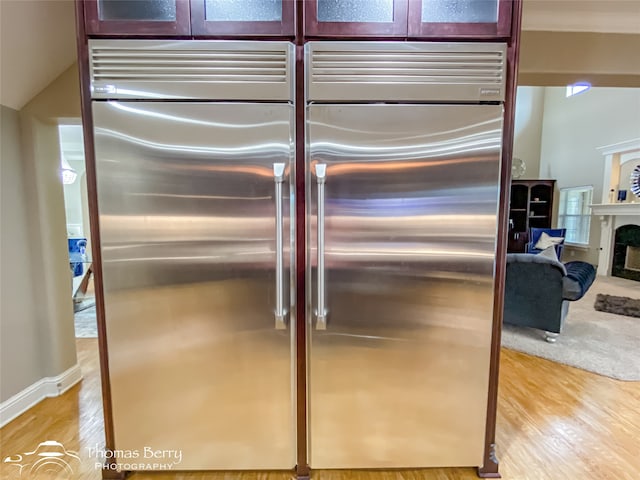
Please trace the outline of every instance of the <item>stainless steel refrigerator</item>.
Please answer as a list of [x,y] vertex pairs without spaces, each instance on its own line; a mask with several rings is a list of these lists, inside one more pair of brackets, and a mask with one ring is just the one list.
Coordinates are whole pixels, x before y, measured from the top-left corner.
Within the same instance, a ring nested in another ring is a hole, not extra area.
[[[139,452],[139,458],[117,458],[118,464],[137,470],[154,469],[153,464],[167,464],[170,469],[291,469],[295,464],[295,417],[293,368],[295,316],[291,307],[294,240],[292,218],[294,199],[293,45],[286,42],[152,41],[91,41],[90,48],[93,116],[109,374],[116,451]],[[148,459],[145,448],[152,451],[181,452]]]
[[505,86],[506,45],[501,44],[370,42],[311,42],[306,45],[306,166],[307,196],[307,310],[309,446],[311,468],[383,468],[482,465],[483,459],[493,311],[499,183]]
[[[296,162],[304,168],[306,216],[306,317],[298,322],[306,327],[308,453],[311,468],[381,468],[482,465],[488,392],[506,55],[504,43],[308,42],[304,51],[306,104],[294,105],[294,46],[287,42],[239,41],[91,40],[89,46],[108,367],[115,449],[119,451],[181,451],[180,459],[169,458],[171,470],[290,469],[296,464],[296,404],[296,315],[296,221],[295,128],[305,128],[307,157]],[[305,124],[295,124],[295,110],[305,109]],[[119,464],[142,463],[119,458]]]

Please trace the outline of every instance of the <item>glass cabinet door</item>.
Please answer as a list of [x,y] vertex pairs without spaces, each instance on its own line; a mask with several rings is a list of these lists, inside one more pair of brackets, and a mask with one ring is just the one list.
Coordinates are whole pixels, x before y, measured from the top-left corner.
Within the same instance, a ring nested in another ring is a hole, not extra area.
[[407,36],[407,0],[307,0],[303,2],[305,10],[305,36],[318,36],[347,37],[380,36]]
[[511,23],[512,0],[409,0],[408,28],[410,37],[508,37],[510,33]]
[[229,36],[238,35],[291,36],[295,34],[294,18],[296,0],[191,0],[191,22],[193,35],[212,35]]
[[189,10],[189,0],[85,0],[85,17],[87,33],[92,34],[119,34],[143,36],[148,35],[190,35]]

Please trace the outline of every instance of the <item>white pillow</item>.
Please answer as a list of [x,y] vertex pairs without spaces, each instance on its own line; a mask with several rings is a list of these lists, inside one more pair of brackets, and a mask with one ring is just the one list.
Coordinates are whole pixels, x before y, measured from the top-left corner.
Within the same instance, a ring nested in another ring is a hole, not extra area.
[[549,258],[556,261],[557,262],[559,262],[559,260],[554,246],[550,246],[545,249],[541,252],[536,255],[540,255],[538,256]]
[[564,241],[564,237],[553,237],[549,236],[546,232],[542,232],[542,233],[538,241],[535,245],[534,248],[541,250],[545,250],[549,247],[554,246],[560,244]]

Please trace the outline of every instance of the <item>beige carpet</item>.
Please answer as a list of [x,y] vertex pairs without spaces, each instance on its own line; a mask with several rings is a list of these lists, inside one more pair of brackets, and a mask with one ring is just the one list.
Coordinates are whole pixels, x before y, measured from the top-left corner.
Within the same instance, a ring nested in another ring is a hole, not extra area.
[[570,302],[569,312],[563,330],[555,344],[548,343],[544,340],[542,331],[528,328],[504,325],[501,346],[576,367],[619,380],[640,381],[640,319],[596,311],[594,307],[595,299],[598,293],[635,298],[640,298],[640,282],[613,277],[598,277],[587,293],[580,301]]

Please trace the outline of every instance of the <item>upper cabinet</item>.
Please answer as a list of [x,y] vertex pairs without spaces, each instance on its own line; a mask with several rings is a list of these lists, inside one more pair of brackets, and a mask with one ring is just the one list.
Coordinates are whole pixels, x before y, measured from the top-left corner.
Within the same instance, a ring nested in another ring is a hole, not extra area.
[[84,0],[86,30],[89,35],[124,35],[147,36],[173,35],[177,36],[190,35],[190,7],[189,0]]
[[408,36],[413,38],[446,37],[506,37],[510,36],[511,24],[512,0],[408,0]]
[[265,37],[294,37],[296,33],[296,8],[303,9],[304,21],[304,36],[333,38],[460,39],[468,38],[489,39],[510,37],[512,0],[83,0],[79,0],[84,5],[87,34],[98,36],[128,36]]
[[305,35],[309,37],[405,37],[425,39],[458,38],[505,38],[510,35],[512,0],[304,0]]
[[197,36],[237,35],[252,36],[291,36],[295,35],[295,0],[191,0],[191,13],[192,35]]
[[88,35],[139,36],[295,36],[295,0],[84,0],[86,28]]
[[320,36],[343,37],[407,37],[407,0],[307,0],[303,2],[305,11],[305,35],[311,37]]

